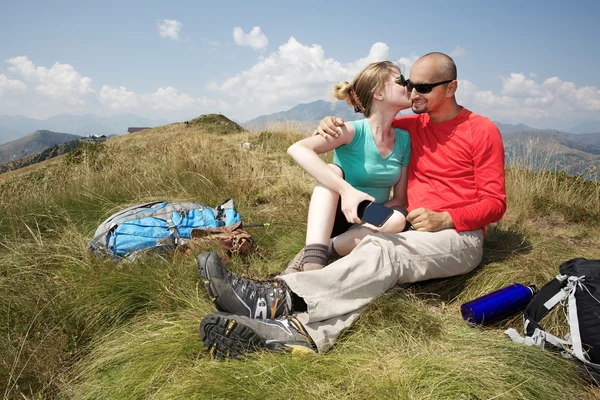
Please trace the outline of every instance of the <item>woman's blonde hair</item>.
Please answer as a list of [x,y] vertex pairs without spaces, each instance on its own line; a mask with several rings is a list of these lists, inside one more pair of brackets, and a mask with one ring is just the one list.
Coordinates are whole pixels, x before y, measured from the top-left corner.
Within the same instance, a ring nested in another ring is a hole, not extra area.
[[381,61],[379,62],[371,63],[355,76],[351,83],[347,82],[340,82],[336,84],[333,91],[334,97],[340,100],[345,100],[357,112],[361,112],[368,118],[371,113],[371,108],[373,101],[373,93],[383,88],[393,71],[400,71],[400,67],[389,61]]

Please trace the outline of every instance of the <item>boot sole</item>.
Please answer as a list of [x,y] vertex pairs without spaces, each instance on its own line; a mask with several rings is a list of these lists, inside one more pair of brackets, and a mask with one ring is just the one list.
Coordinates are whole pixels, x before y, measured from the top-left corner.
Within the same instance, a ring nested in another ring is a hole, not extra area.
[[248,352],[253,352],[261,350],[282,351],[286,350],[285,345],[278,343],[267,344],[263,338],[256,332],[252,329],[236,321],[235,316],[230,314],[213,313],[204,318],[200,325],[200,337],[211,357],[217,360],[221,360],[229,358],[239,359]]

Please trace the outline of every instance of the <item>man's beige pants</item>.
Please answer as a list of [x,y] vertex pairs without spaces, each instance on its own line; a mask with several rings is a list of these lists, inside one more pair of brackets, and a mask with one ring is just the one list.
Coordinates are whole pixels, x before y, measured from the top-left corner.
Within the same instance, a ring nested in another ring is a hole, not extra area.
[[331,347],[343,330],[351,325],[369,303],[396,285],[437,278],[441,278],[464,274],[472,270],[482,261],[483,234],[481,230],[457,233],[453,230],[448,229],[433,233],[413,231],[409,231],[396,235],[379,233],[365,237],[351,253],[321,270],[310,271],[281,276],[293,292],[304,299],[308,307],[307,312],[299,313],[297,317],[304,325],[320,352],[325,352]]

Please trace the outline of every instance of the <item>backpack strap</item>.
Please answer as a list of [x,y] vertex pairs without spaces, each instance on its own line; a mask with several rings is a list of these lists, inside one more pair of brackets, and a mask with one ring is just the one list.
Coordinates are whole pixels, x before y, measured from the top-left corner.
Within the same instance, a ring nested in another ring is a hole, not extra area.
[[584,283],[585,279],[585,275],[578,277],[569,277],[569,282],[568,286],[572,286],[572,289],[569,294],[568,301],[567,317],[570,329],[570,335],[572,343],[572,350],[570,353],[575,357],[586,364],[600,369],[600,364],[596,364],[589,362],[589,357],[583,348],[578,317],[576,298],[575,294],[577,290],[583,291],[587,291],[589,295],[597,301],[598,301],[588,290]]
[[524,333],[524,337],[520,336],[518,332],[513,328],[507,329],[504,333],[515,342],[522,344],[544,348],[547,341],[548,342],[560,348],[565,348],[569,343],[562,339],[547,333],[539,323],[548,313],[557,304],[565,298],[566,294],[562,289],[563,283],[567,276],[560,275],[542,287],[533,297],[526,307],[523,313]]
[[564,282],[567,278],[565,275],[558,275],[557,277],[542,287],[540,291],[536,293],[523,312],[524,332],[525,336],[532,336],[536,329],[544,330],[539,323],[558,303],[566,298],[567,293],[562,290]]

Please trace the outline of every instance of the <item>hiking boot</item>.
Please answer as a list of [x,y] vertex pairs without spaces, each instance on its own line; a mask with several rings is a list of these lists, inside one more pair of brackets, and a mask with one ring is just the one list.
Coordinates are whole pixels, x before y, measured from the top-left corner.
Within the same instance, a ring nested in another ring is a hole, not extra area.
[[216,253],[208,252],[201,254],[198,258],[199,273],[205,285],[209,296],[218,310],[257,319],[274,319],[292,314],[292,304],[291,293],[284,281],[279,279],[272,279],[263,281],[243,278],[236,274],[229,271]]
[[200,336],[211,357],[220,360],[228,357],[239,358],[246,353],[260,350],[277,351],[288,351],[306,353],[315,353],[313,342],[301,323],[294,317],[283,318],[278,320],[258,320],[239,315],[218,312],[210,314],[203,319],[200,325]]
[[285,270],[281,272],[280,276],[281,275],[284,275],[301,272],[303,271],[304,248],[297,253],[297,254],[288,264]]

